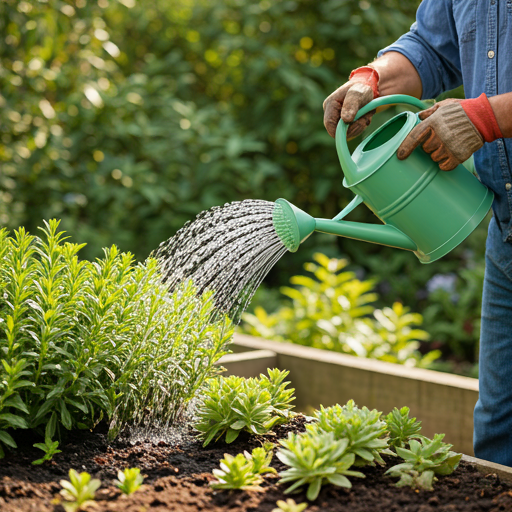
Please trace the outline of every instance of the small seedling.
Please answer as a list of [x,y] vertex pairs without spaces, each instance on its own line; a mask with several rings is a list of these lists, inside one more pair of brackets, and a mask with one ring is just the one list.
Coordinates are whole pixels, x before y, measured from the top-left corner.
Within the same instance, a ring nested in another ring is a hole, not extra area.
[[385,417],[385,421],[387,425],[389,436],[388,442],[390,446],[395,448],[398,447],[402,448],[406,446],[411,439],[417,439],[421,437],[419,433],[421,429],[421,422],[416,420],[416,418],[409,418],[409,413],[410,411],[408,407],[403,407],[399,410],[396,408]]
[[245,455],[240,453],[235,457],[226,453],[220,463],[220,469],[215,469],[211,472],[216,476],[217,480],[209,484],[215,489],[230,489],[253,490],[260,490],[259,484],[264,480],[258,473],[254,473],[252,461],[248,460]]
[[337,405],[326,408],[322,407],[314,413],[318,421],[306,427],[313,432],[333,432],[335,440],[348,439],[348,452],[354,453],[355,457],[354,465],[361,466],[377,463],[385,465],[380,453],[395,455],[388,448],[387,440],[382,438],[386,433],[386,423],[380,420],[381,413],[376,410],[370,410],[365,407],[359,409],[352,399],[344,406]]
[[129,495],[139,489],[143,482],[144,478],[140,473],[140,468],[125,468],[125,471],[118,471],[118,479],[113,482],[124,494]]
[[214,469],[213,474],[217,477],[217,481],[212,482],[210,485],[215,489],[227,489],[260,490],[259,484],[263,481],[261,475],[265,473],[277,473],[275,469],[269,466],[272,459],[272,451],[267,444],[263,447],[259,447],[252,450],[252,453],[245,452],[234,457],[225,453],[225,458],[221,460],[220,465],[221,469]]
[[407,486],[429,490],[433,490],[432,484],[436,481],[435,474],[440,475],[449,475],[456,469],[460,461],[462,454],[450,451],[452,445],[443,442],[444,434],[436,434],[432,440],[422,436],[419,441],[414,439],[409,442],[410,449],[397,447],[396,450],[398,455],[405,460],[405,462],[392,467],[386,473],[393,477],[399,477],[400,479],[396,485],[400,487]]
[[203,446],[207,446],[212,441],[217,441],[225,434],[226,443],[232,443],[239,435],[243,431],[258,435],[266,434],[277,424],[286,422],[290,417],[292,407],[290,403],[293,399],[293,389],[285,389],[289,382],[283,382],[289,371],[268,370],[269,377],[262,375],[256,379],[252,378],[246,379],[234,376],[210,380],[202,401],[197,410],[197,420],[195,427],[203,441]]
[[352,484],[346,476],[365,477],[362,473],[349,470],[355,459],[355,453],[348,453],[349,439],[336,440],[333,432],[316,432],[309,431],[298,435],[290,432],[287,439],[279,441],[283,448],[278,451],[276,455],[284,464],[291,467],[280,474],[281,478],[280,483],[294,482],[284,493],[289,493],[303,485],[308,485],[307,497],[311,502],[317,498],[323,484],[330,483],[340,487],[351,488]]
[[273,455],[272,451],[267,449],[267,447],[260,447],[253,449],[251,454],[244,450],[244,455],[246,459],[252,462],[253,467],[252,469],[255,474],[273,473],[275,474],[278,472],[273,468],[269,466],[272,459]]
[[62,452],[58,449],[59,441],[53,441],[47,437],[45,439],[45,443],[35,443],[33,446],[44,451],[45,453],[43,457],[39,459],[32,462],[33,465],[39,465],[48,460],[51,460],[54,455]]
[[286,502],[282,500],[278,500],[276,503],[277,507],[272,510],[272,512],[301,512],[305,511],[307,507],[307,503],[302,503],[298,504],[292,499],[287,499]]
[[60,484],[63,488],[60,493],[66,501],[62,503],[63,506],[67,512],[76,512],[88,505],[94,502],[96,490],[102,485],[99,479],[91,479],[91,475],[86,472],[79,473],[73,469],[69,469],[69,477],[70,481],[65,480],[61,480]]

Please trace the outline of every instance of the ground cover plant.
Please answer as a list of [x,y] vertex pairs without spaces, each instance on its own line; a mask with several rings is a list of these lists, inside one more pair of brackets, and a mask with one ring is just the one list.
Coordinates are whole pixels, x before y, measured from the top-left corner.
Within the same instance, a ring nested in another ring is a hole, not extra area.
[[3,447],[17,447],[11,432],[16,429],[34,429],[45,439],[45,447],[39,446],[50,457],[55,451],[55,438],[61,439],[66,430],[92,428],[103,419],[109,422],[110,440],[127,424],[169,425],[178,420],[207,378],[219,372],[214,363],[223,355],[232,331],[228,320],[222,319],[213,324],[209,322],[213,307],[209,296],[196,297],[193,286],[188,284],[170,295],[161,283],[156,261],[149,259],[144,263],[135,264],[131,254],[119,252],[115,246],[105,250],[104,257],[92,262],[78,259],[81,245],[66,241],[57,220],[44,224],[41,237],[30,235],[22,227],[12,235],[0,229],[0,456],[4,454]]
[[210,442],[219,440],[225,435],[226,444],[232,443],[243,430],[251,434],[262,435],[268,433],[273,427],[289,420],[292,414],[293,388],[287,388],[288,382],[283,381],[290,372],[276,369],[268,370],[268,376],[261,374],[259,378],[245,378],[233,376],[210,379],[197,408],[195,412],[195,427],[203,441],[203,446],[207,446]]
[[276,470],[270,466],[273,454],[272,450],[273,445],[253,449],[251,453],[245,452],[233,456],[229,454],[225,454],[224,458],[220,461],[220,469],[214,469],[213,473],[217,480],[210,483],[212,488],[230,490],[238,489],[247,490],[260,490],[259,484],[263,482],[262,475],[266,473],[276,473]]

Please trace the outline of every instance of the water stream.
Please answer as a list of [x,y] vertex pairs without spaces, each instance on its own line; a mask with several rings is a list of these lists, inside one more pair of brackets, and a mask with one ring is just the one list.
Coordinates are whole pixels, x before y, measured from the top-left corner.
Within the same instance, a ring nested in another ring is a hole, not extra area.
[[170,239],[162,243],[152,255],[160,262],[163,281],[171,291],[186,280],[192,280],[199,294],[209,291],[213,292],[217,312],[228,315],[234,323],[239,323],[242,314],[260,284],[269,271],[287,250],[274,229],[272,218],[275,203],[261,200],[246,200],[212,208],[197,215],[196,219],[188,222]]

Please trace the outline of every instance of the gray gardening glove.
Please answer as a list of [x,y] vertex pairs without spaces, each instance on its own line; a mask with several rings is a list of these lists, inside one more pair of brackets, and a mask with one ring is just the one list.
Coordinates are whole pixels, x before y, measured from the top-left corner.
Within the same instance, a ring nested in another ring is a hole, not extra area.
[[422,121],[406,137],[398,149],[397,154],[398,159],[403,160],[407,158],[418,145],[422,144],[424,150],[431,154],[431,158],[438,163],[441,170],[448,171],[452,170],[465,161],[476,151],[483,146],[484,141],[483,137],[469,118],[461,104],[461,100],[451,99],[443,101],[418,114]]

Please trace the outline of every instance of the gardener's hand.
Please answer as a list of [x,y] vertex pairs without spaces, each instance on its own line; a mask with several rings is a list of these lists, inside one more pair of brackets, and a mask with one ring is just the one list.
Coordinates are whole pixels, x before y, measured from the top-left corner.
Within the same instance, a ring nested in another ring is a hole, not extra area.
[[422,121],[409,134],[398,148],[397,155],[400,160],[404,160],[421,144],[426,152],[431,154],[431,158],[438,163],[441,170],[450,171],[466,160],[476,151],[482,147],[484,142],[490,142],[503,136],[498,125],[493,111],[485,94],[482,94],[479,98],[466,100],[447,99],[420,113],[419,116]]
[[370,123],[373,115],[376,111],[372,111],[363,116],[355,122],[353,122],[354,118],[359,110],[373,99],[379,96],[378,87],[379,76],[376,70],[369,67],[365,67],[357,69],[351,73],[349,81],[335,91],[325,100],[323,105],[324,111],[324,124],[329,134],[334,137],[340,118],[346,123],[352,123],[348,130],[347,139],[351,139],[362,133]]

